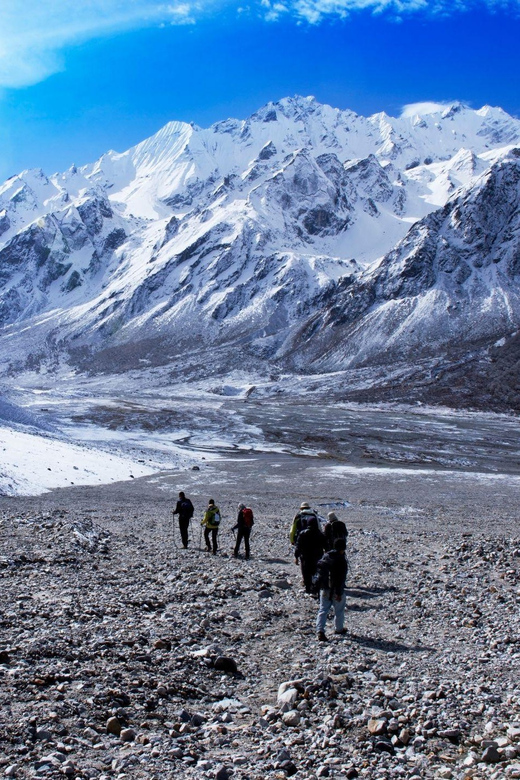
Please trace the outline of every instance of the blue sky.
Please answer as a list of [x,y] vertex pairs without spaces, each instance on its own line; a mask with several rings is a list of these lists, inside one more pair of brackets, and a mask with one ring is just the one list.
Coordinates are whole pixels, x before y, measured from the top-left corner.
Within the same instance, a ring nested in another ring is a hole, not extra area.
[[206,125],[229,116],[244,118],[268,101],[295,94],[314,95],[318,100],[366,114],[382,110],[398,115],[404,105],[416,102],[461,100],[476,108],[488,102],[520,116],[520,0],[255,0],[249,3],[214,0],[159,2],[143,0],[3,0],[0,9],[0,181],[27,167],[41,167],[48,173],[93,160],[112,147],[120,152],[151,134],[172,118]]

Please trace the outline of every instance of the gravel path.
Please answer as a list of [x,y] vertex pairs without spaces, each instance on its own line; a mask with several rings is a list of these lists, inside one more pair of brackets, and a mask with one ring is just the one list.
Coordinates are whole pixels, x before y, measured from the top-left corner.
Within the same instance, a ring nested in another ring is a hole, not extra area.
[[[398,471],[356,472],[333,460],[277,455],[231,457],[183,473],[165,472],[152,477],[100,488],[70,488],[35,498],[0,498],[0,773],[7,777],[138,778],[354,778],[520,778],[520,538],[516,513],[520,496],[520,479]],[[304,594],[287,538],[291,518],[304,498],[325,514],[333,507],[349,528],[348,636],[317,643],[314,630],[317,602]],[[199,516],[211,495],[225,514],[217,557],[198,551],[199,529],[194,525],[191,550],[177,549],[172,540],[171,508],[180,488],[192,498]],[[235,509],[240,499],[253,506],[256,516],[250,561],[230,557]]]

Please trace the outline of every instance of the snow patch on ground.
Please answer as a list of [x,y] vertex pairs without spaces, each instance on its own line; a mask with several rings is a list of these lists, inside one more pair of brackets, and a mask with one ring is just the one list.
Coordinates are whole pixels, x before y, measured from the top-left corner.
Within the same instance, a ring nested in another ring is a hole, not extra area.
[[6,427],[0,427],[0,495],[37,495],[55,488],[73,485],[94,485],[126,480],[152,474],[154,469],[127,458],[107,453],[91,447],[77,445],[32,433],[24,432]]

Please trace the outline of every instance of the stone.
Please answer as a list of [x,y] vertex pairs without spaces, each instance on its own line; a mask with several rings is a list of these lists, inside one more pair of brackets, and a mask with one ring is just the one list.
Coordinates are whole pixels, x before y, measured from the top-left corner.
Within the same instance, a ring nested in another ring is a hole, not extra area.
[[492,764],[498,763],[502,761],[502,757],[498,750],[496,746],[490,744],[484,751],[482,755],[481,760],[483,763]]
[[370,718],[367,724],[367,727],[370,734],[374,736],[381,735],[386,733],[387,727],[387,723],[386,719],[382,718]]
[[215,660],[214,664],[214,668],[219,671],[222,671],[228,674],[234,674],[238,672],[237,662],[232,658],[225,656],[218,656]]
[[229,780],[231,775],[229,771],[225,766],[221,766],[216,770],[215,775],[215,780]]
[[135,740],[136,736],[136,732],[131,728],[125,728],[121,730],[119,737],[122,742],[131,742]]
[[293,709],[283,714],[282,719],[283,723],[287,726],[293,727],[299,725],[301,720],[301,716],[299,712]]
[[117,717],[113,716],[107,720],[106,727],[107,733],[112,734],[119,737],[122,729],[122,725]]
[[278,694],[277,700],[278,706],[287,705],[292,709],[298,699],[299,693],[296,688],[288,688],[282,692]]
[[376,740],[375,745],[376,750],[389,753],[392,755],[395,753],[395,749],[390,740],[380,738]]

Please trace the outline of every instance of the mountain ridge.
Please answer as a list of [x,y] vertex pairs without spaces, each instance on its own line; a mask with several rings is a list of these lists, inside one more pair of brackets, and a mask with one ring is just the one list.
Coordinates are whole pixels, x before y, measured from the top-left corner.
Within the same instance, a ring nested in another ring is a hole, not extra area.
[[[223,349],[222,374],[240,364],[237,349],[278,369],[325,371],[427,358],[456,348],[459,357],[511,337],[520,325],[520,302],[517,290],[520,121],[495,108],[471,109],[459,103],[395,118],[382,114],[365,117],[298,97],[267,104],[246,120],[224,120],[206,129],[171,121],[154,135],[123,153],[108,152],[94,163],[48,177],[41,171],[25,171],[0,186],[0,339],[9,349],[0,363],[3,376],[62,363],[85,367],[78,355],[88,355],[94,371],[97,353],[126,345],[128,355],[135,346],[134,367],[156,363],[163,344],[173,360],[187,350]],[[443,279],[439,289],[431,281]]]

